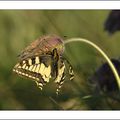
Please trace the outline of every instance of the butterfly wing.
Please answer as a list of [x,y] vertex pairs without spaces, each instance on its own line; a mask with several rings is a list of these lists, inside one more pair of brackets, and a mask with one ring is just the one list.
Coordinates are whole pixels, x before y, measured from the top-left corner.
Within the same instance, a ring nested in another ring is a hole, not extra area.
[[70,80],[73,80],[74,78],[74,74],[72,66],[68,60],[62,57],[61,56],[58,62],[58,74],[55,80],[55,83],[57,83],[57,87],[56,94],[59,94],[60,90],[62,86],[65,81],[65,79],[67,72],[67,68],[66,63],[68,66],[68,73],[70,76]]
[[56,76],[55,83],[57,83],[57,87],[56,94],[59,94],[60,89],[62,86],[64,82],[65,78],[65,64],[63,60],[61,58],[58,62],[58,75]]
[[69,67],[68,68],[69,70],[70,80],[73,80],[74,78],[74,73],[73,68],[69,61],[68,60],[64,58],[64,59],[68,65]]
[[37,56],[33,58],[31,58],[24,60],[17,64],[15,66],[13,70],[16,73],[21,76],[22,76],[33,79],[36,83],[37,83],[38,87],[42,89],[43,86],[48,82],[49,82],[49,80],[51,77],[51,71],[52,57],[49,55],[45,56],[43,55],[41,56]]

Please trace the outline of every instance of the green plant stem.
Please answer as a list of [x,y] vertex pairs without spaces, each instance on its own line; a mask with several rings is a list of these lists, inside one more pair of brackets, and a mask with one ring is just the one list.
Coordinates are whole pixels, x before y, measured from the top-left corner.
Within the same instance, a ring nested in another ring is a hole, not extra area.
[[79,42],[77,41],[82,42],[83,42],[88,44],[95,48],[106,60],[108,63],[116,79],[119,89],[120,89],[120,78],[118,73],[115,67],[108,56],[104,53],[106,52],[103,52],[103,50],[95,44],[92,42],[88,40],[81,38],[72,38],[67,40],[64,42],[65,46],[67,43],[75,42]]

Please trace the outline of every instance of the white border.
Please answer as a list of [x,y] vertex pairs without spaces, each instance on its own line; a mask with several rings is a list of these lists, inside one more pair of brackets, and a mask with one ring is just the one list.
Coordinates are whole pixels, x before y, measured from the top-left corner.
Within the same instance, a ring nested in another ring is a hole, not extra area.
[[119,119],[120,117],[119,115],[120,113],[119,111],[108,111],[110,112],[106,111],[18,111],[20,112],[16,111],[12,112],[14,111],[3,111],[1,112],[0,113],[0,118],[3,119],[17,119],[15,118],[20,119],[80,119],[78,118],[83,119],[110,119],[108,120],[113,119]]
[[120,1],[108,1],[110,2],[106,1],[0,1],[0,9],[120,9]]
[[[78,9],[95,9],[93,10],[100,9],[120,9],[120,1],[83,1],[0,1],[0,9],[36,9],[34,10],[41,9]],[[82,119],[119,119],[120,117],[120,111],[0,111],[0,118],[3,119],[41,119],[77,119],[81,118]]]

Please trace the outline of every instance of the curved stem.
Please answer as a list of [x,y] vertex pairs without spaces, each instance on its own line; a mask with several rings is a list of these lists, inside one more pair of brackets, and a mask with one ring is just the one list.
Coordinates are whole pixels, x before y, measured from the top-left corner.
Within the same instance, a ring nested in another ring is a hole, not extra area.
[[73,42],[77,42],[77,41],[86,43],[92,46],[93,47],[105,58],[109,65],[117,81],[117,83],[120,90],[120,78],[117,71],[115,67],[108,56],[103,52],[104,51],[100,49],[97,45],[90,41],[82,38],[72,38],[67,40],[63,43],[65,44]]

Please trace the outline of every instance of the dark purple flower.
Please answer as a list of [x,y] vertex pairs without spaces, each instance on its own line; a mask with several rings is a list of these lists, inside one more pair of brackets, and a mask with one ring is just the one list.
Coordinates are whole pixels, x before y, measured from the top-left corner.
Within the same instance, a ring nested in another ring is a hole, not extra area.
[[120,30],[120,10],[112,10],[108,16],[106,20],[104,25],[104,29],[110,33],[110,34],[115,33],[115,32]]
[[[108,63],[104,63],[103,65],[99,67],[97,71],[94,73],[90,79],[92,82],[93,84],[93,82],[96,83],[98,89],[99,88],[100,90],[107,91],[105,92],[117,91],[118,90],[118,86],[116,80],[112,71],[111,70],[110,65],[109,67]],[[116,68],[119,75],[120,75],[120,61],[115,59],[111,59],[112,62]]]

